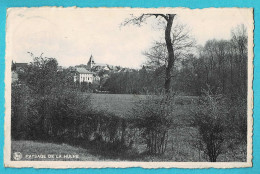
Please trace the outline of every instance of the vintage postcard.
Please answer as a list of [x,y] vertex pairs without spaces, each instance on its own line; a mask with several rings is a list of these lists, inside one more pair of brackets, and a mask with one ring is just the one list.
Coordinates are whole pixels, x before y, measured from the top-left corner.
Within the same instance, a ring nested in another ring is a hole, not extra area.
[[4,159],[5,167],[68,168],[103,168],[107,167],[118,168],[136,167],[151,168],[234,168],[252,166],[253,92],[252,88],[253,72],[253,34],[254,24],[252,8],[218,8],[198,9],[176,8],[101,8],[53,7],[27,8],[7,8],[6,36],[5,107],[5,136]]

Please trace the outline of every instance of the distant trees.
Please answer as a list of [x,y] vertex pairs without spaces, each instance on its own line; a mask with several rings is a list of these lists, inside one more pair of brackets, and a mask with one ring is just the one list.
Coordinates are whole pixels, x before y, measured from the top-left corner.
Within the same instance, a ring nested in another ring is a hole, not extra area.
[[[191,38],[187,36],[187,32],[181,31],[185,33],[178,36],[186,39],[181,42],[175,42],[175,67],[172,69],[171,74],[174,79],[171,83],[171,88],[173,88],[176,93],[183,93],[187,95],[202,95],[202,89],[206,89],[208,84],[210,85],[213,93],[220,90],[222,94],[230,95],[228,97],[235,99],[238,97],[246,98],[247,94],[247,33],[245,27],[242,25],[232,31],[232,38],[229,40],[208,40],[204,46],[198,47],[198,54],[192,54],[192,50],[195,50],[194,42]],[[149,50],[143,53],[147,56],[147,63],[141,70],[133,72],[114,74],[111,75],[104,86],[107,90],[113,93],[134,93],[141,94],[145,88],[150,93],[155,93],[164,89],[165,75],[165,70],[167,61],[167,51],[164,43],[159,42],[155,42],[154,46]],[[175,34],[179,31],[177,28]],[[183,27],[178,28],[182,29]]]
[[[195,43],[186,28],[182,25],[175,24],[177,25],[172,25],[171,40],[174,53],[174,65],[171,69],[171,79],[174,78],[171,82],[170,88],[173,88],[176,93],[183,93],[187,95],[202,95],[202,89],[207,88],[207,85],[210,85],[213,93],[220,90],[223,94],[229,95],[229,97],[234,99],[238,96],[245,98],[247,94],[247,32],[245,26],[241,25],[232,30],[230,40],[208,40],[204,46],[200,46],[195,47]],[[104,86],[105,89],[114,93],[144,93],[143,88],[150,93],[157,93],[155,92],[165,90],[166,71],[168,64],[168,52],[166,43],[163,41],[156,41],[152,47],[147,51],[144,52],[147,58],[146,67],[138,72],[133,72],[114,74],[113,73]],[[153,14],[149,15],[144,15],[126,20],[126,24],[131,23],[139,25],[149,17],[153,16]],[[160,16],[163,22],[165,19]],[[142,78],[144,74],[146,78]]]
[[138,71],[126,72],[115,73],[111,73],[110,76],[103,85],[102,88],[105,91],[109,91],[110,93],[127,94],[146,94],[149,90],[151,93],[153,85],[152,87],[152,84],[151,86],[153,73],[147,71],[144,66],[142,69]]
[[180,60],[179,68],[176,72],[176,76],[173,85],[176,91],[182,92],[191,95],[202,95],[202,89],[206,89],[208,84],[212,88],[212,92],[215,93],[219,91],[223,94],[227,95],[231,98],[235,99],[240,97],[245,98],[247,94],[247,35],[245,27],[242,24],[232,31],[232,38],[229,40],[211,40],[207,41],[203,47],[198,47],[199,54],[195,56],[196,55],[189,54],[185,56],[185,59]]
[[[235,78],[235,80],[232,79],[232,82],[238,82],[233,85],[237,85],[240,86],[240,91],[236,91],[238,92],[242,92],[243,97],[246,97],[247,95],[247,76],[248,52],[248,36],[246,27],[244,25],[240,25],[232,31],[232,37],[231,41],[232,45],[232,51],[234,51],[234,58],[231,60],[234,61],[235,67],[233,68],[232,66],[232,71],[235,70],[235,75],[234,72],[230,72]],[[236,74],[236,71],[238,71],[238,74]],[[237,69],[238,67],[239,71]]]
[[107,91],[114,94],[156,94],[163,93],[164,89],[164,67],[157,68],[156,70],[151,70],[150,67],[144,66],[139,70],[135,70],[130,72],[127,72],[111,73],[110,76],[105,82],[102,86],[102,90]]

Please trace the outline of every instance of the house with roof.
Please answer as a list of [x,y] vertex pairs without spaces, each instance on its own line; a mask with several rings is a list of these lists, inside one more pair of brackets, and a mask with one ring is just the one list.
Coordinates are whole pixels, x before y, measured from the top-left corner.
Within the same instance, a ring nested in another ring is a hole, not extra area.
[[93,83],[95,81],[94,76],[95,78],[95,73],[93,72],[88,71],[86,68],[81,67],[77,67],[76,69],[75,67],[74,74],[74,82],[78,82],[77,81],[80,83],[85,82],[89,83]]
[[28,64],[26,63],[16,63],[12,62],[12,71],[20,72],[24,72],[25,70],[28,66]]

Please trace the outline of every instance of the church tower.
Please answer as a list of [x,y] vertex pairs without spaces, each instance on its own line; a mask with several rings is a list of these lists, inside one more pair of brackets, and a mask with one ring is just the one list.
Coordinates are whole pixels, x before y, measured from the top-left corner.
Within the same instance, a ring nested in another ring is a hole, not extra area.
[[93,56],[91,55],[89,60],[87,64],[88,69],[91,70],[95,63],[94,60]]

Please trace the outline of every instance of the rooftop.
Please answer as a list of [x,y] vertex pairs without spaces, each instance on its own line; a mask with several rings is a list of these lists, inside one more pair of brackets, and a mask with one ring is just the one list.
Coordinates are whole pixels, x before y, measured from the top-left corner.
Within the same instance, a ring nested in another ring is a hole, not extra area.
[[25,63],[15,63],[15,66],[18,67],[25,67],[29,64]]
[[81,74],[96,74],[92,72],[91,72],[84,68],[76,68],[76,71]]

